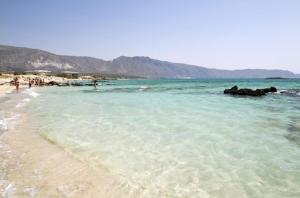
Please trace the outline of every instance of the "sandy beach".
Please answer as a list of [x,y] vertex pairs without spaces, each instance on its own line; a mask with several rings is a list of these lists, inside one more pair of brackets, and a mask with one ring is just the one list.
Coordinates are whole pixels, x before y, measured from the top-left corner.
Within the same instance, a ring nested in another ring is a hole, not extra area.
[[1,194],[5,197],[12,197],[16,196],[21,197],[96,197],[100,194],[104,194],[107,190],[106,188],[113,182],[113,178],[104,171],[90,167],[71,156],[56,146],[48,142],[32,131],[24,130],[16,126],[16,129],[5,134],[0,138],[4,145],[1,149],[1,168],[6,171],[4,178],[1,184]]
[[[26,124],[27,115],[21,115],[18,121],[12,130],[7,131],[0,136],[0,197],[10,198],[17,197],[81,197],[122,197],[125,193],[127,198],[130,194],[122,183],[119,178],[114,177],[108,170],[102,167],[92,167],[86,163],[77,159],[59,147],[46,140],[33,128]],[[11,91],[12,86],[0,86],[1,94],[5,94],[7,91]],[[136,192],[132,192],[132,197],[138,197]]]

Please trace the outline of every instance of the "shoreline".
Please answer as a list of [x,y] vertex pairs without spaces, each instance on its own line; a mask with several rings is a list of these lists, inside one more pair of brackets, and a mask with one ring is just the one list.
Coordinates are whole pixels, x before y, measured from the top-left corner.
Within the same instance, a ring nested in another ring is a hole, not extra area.
[[5,85],[0,85],[0,97],[2,97],[6,95],[7,93],[11,93],[15,88],[15,87],[8,84],[3,84]]
[[[38,131],[30,126],[27,121],[26,114],[22,113],[18,121],[12,129],[0,135],[0,196],[7,197],[75,197],[81,198],[84,197],[119,197],[125,195],[128,197],[138,197],[138,190],[133,191],[129,187],[122,179],[115,175],[113,175],[104,168],[94,167],[85,162],[78,159],[59,146],[52,143],[48,140],[40,135]],[[6,91],[8,89],[0,89]]]

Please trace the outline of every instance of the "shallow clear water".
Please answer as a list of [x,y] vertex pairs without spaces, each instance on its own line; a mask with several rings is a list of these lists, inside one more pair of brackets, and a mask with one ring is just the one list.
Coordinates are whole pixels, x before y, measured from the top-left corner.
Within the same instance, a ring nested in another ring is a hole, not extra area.
[[[103,82],[97,89],[90,87],[56,87],[36,89],[40,96],[35,98],[27,107],[27,111],[30,116],[30,122],[40,131],[42,135],[89,163],[105,167],[113,174],[121,176],[131,188],[143,188],[145,197],[237,197],[295,197],[300,197],[300,81],[294,80],[125,80]],[[261,98],[245,97],[234,97],[223,94],[223,90],[236,85],[240,87],[257,88],[275,86],[286,93],[274,93]]]
[[21,89],[18,93],[14,90],[10,91],[7,93],[0,96],[0,135],[12,129],[17,121],[18,121],[21,114],[26,106],[31,100],[31,99],[36,97],[39,95],[32,90],[25,89]]

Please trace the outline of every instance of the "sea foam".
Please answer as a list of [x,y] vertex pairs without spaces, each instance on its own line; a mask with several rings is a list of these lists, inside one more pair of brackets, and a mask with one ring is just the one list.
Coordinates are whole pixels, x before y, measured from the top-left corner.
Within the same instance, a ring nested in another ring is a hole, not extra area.
[[36,92],[32,90],[34,89],[27,89],[25,90],[21,93],[28,94],[30,96],[35,98],[39,96],[39,95],[41,95]]

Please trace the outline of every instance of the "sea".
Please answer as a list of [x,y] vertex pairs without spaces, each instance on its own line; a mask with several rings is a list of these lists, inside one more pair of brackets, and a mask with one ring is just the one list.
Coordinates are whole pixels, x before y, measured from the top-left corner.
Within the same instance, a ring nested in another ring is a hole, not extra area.
[[[300,197],[300,80],[290,79],[187,79],[180,80],[155,79],[141,79],[137,80],[113,80],[101,81],[96,88],[91,86],[57,87],[44,87],[21,90],[23,96],[11,92],[0,100],[0,131],[7,132],[17,120],[18,112],[28,115],[28,122],[44,138],[85,162],[97,167],[104,167],[112,174],[122,178],[125,188],[143,189],[145,197],[271,197]],[[279,90],[261,97],[233,96],[223,94],[224,89],[229,88],[235,85],[241,88],[263,88],[274,86]],[[18,104],[11,102],[18,96]]]

